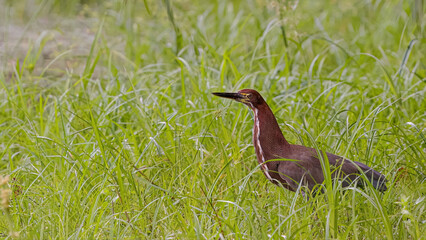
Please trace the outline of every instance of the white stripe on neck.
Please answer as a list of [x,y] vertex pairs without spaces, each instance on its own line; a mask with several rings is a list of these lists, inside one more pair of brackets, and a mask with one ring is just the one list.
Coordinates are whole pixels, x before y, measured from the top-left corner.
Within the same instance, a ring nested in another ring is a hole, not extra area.
[[[250,103],[251,106],[254,112],[254,125],[257,130],[257,136],[255,136],[257,140],[255,144],[257,145],[261,159],[261,167],[263,170],[267,178],[271,181],[273,181],[272,177],[269,174],[269,170],[267,164],[264,162],[266,161],[264,155],[264,154],[260,141],[260,126],[258,118],[258,109],[256,108]],[[253,128],[253,134],[255,134],[255,130]]]

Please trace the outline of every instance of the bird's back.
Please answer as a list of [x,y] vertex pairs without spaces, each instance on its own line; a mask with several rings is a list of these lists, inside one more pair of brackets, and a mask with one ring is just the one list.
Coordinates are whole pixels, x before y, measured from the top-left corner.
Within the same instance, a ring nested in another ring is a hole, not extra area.
[[[316,150],[315,149],[299,145],[291,145],[291,149],[286,149],[277,157],[283,159],[278,162],[276,171],[280,172],[280,176],[284,182],[297,189],[300,182],[312,190],[315,186],[324,182],[324,174],[321,165],[321,161]],[[363,181],[361,176],[363,172],[368,180],[371,182],[374,187],[380,191],[384,191],[387,189],[385,176],[364,164],[359,162],[349,160],[327,152],[323,157],[324,160],[328,160],[331,174],[333,180],[341,180],[343,188],[349,186],[352,182],[357,181],[357,185],[362,185]]]

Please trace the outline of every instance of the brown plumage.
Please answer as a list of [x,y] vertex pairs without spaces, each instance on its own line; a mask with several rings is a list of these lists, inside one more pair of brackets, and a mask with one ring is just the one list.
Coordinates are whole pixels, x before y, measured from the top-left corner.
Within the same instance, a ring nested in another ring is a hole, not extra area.
[[[289,144],[282,134],[276,119],[271,110],[260,94],[256,91],[251,89],[244,89],[234,93],[212,93],[220,97],[229,98],[245,104],[254,112],[253,142],[258,161],[266,177],[275,184],[281,183],[286,188],[292,191],[296,191],[300,183],[312,190],[316,190],[315,187],[324,182],[324,176],[320,160],[318,156],[317,151],[313,148],[297,145]],[[349,186],[352,182],[356,181],[356,186],[362,186],[363,182],[360,171],[364,172],[366,177],[377,190],[382,191],[387,191],[385,176],[364,164],[356,161],[351,161],[327,152],[323,159],[328,159],[331,170],[331,178],[341,180],[343,187]]]

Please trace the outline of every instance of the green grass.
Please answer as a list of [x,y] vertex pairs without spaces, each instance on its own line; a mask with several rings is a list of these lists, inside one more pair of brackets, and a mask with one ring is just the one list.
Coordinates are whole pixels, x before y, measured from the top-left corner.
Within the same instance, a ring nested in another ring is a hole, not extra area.
[[[0,232],[2,237],[28,239],[273,239],[322,239],[422,239],[426,234],[425,132],[426,122],[425,78],[426,74],[425,6],[422,1],[256,1],[66,1],[1,1],[0,28],[0,175],[10,175],[10,181],[0,189],[11,189],[10,203],[2,206]],[[252,115],[246,106],[212,96],[212,91],[233,91],[244,88],[255,88],[262,94],[276,115],[288,142],[315,147],[365,163],[387,175],[389,190],[382,194],[370,188],[343,190],[326,182],[326,194],[308,199],[268,182],[258,167],[251,141]]]

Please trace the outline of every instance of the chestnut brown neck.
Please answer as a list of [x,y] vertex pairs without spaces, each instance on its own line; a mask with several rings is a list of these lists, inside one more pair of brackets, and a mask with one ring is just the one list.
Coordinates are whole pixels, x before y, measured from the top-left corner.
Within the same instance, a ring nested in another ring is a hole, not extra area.
[[266,160],[281,158],[275,154],[281,152],[287,148],[290,148],[290,145],[287,141],[283,135],[275,117],[271,110],[265,101],[260,102],[262,103],[256,105],[250,104],[249,107],[253,110],[254,116],[253,137],[253,141],[259,163],[263,164]]

